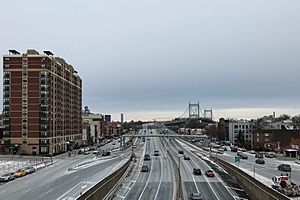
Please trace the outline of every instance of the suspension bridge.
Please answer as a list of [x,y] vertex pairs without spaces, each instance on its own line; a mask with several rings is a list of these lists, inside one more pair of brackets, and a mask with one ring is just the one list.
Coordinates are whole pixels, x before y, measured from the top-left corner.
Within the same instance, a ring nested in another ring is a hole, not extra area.
[[181,124],[185,123],[189,121],[196,121],[208,123],[214,123],[213,118],[213,113],[212,109],[201,109],[199,102],[197,103],[190,103],[190,101],[185,111],[179,116],[172,119],[168,118],[169,119],[165,118],[154,119],[154,121],[158,121],[162,122],[166,125],[168,126],[172,126]]

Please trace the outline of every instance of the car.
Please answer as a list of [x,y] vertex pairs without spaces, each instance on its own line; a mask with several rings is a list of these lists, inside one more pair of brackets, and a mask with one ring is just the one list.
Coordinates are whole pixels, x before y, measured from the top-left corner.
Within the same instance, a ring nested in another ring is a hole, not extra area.
[[144,157],[145,162],[146,161],[150,160],[150,155],[149,154],[145,154]]
[[155,150],[157,151],[154,151],[154,156],[159,156],[159,151]]
[[256,158],[255,163],[260,164],[265,164],[265,160],[261,158],[258,159],[257,160]]
[[103,153],[102,151],[102,156],[110,156],[111,154],[112,153],[108,151],[104,151]]
[[89,155],[89,151],[86,151],[82,154],[86,155]]
[[178,150],[178,154],[183,154],[185,153],[181,150]]
[[16,171],[15,174],[16,178],[22,177],[27,175],[25,170],[24,169],[20,169]]
[[190,196],[190,200],[202,200],[203,199],[201,194],[199,193],[191,193]]
[[96,149],[95,151],[94,149],[93,154],[98,155],[99,153]]
[[246,155],[242,152],[238,152],[237,155],[238,156],[242,159],[248,159],[248,156]]
[[232,152],[237,152],[238,150],[238,148],[236,147],[232,147],[230,148]]
[[267,152],[266,154],[265,152],[265,157],[270,158],[275,158],[276,156],[277,155],[273,152]]
[[27,174],[31,174],[35,172],[35,168],[31,166],[27,166],[29,167],[24,168]]
[[114,143],[113,141],[112,145],[116,145],[115,141]]
[[202,175],[201,169],[197,168],[194,168],[193,170],[193,174],[196,175]]
[[207,170],[205,173],[206,176],[209,177],[214,177],[215,176],[213,171],[211,170]]
[[291,166],[288,164],[281,164],[278,166],[278,170],[286,172],[291,172]]
[[252,154],[256,154],[255,150],[252,150],[248,151],[248,153]]
[[184,160],[190,160],[190,157],[186,155],[184,155]]
[[148,172],[149,171],[149,167],[147,165],[143,165],[141,169],[141,172]]
[[0,176],[0,182],[7,182],[15,179],[16,177],[15,173],[13,172],[7,172],[9,173],[5,173]]

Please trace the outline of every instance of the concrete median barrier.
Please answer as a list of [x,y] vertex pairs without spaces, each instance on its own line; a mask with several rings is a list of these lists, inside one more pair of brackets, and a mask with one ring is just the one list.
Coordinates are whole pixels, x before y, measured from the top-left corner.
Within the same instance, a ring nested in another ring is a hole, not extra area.
[[89,190],[82,194],[78,199],[79,200],[102,200],[116,185],[122,177],[127,170],[131,162],[131,160],[128,160],[123,166],[113,173],[102,180]]

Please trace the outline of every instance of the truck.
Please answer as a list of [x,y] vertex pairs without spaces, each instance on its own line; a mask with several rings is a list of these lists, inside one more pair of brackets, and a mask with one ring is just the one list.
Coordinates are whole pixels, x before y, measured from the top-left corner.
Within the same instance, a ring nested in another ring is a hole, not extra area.
[[300,191],[299,186],[292,182],[290,180],[288,176],[283,175],[281,176],[276,176],[272,177],[272,183],[271,187],[281,193],[289,197],[299,197],[300,195]]

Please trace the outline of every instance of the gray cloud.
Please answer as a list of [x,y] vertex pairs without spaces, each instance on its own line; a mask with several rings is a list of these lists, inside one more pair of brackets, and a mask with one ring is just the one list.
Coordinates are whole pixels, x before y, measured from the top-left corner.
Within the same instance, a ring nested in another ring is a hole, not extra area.
[[177,0],[156,1],[126,1],[122,0],[110,1],[59,1],[43,2],[35,0],[15,3],[8,0],[2,0],[0,4],[0,17],[4,28],[0,33],[0,49],[3,55],[11,48],[23,51],[28,48],[35,48],[39,50],[50,49],[57,55],[63,57],[78,70],[83,80],[84,92],[83,102],[99,112],[126,112],[160,110],[183,110],[189,101],[199,102],[205,107],[221,108],[232,107],[274,107],[299,106],[299,77],[300,26],[299,1],[263,1],[259,0],[245,1],[191,1],[185,2]]

